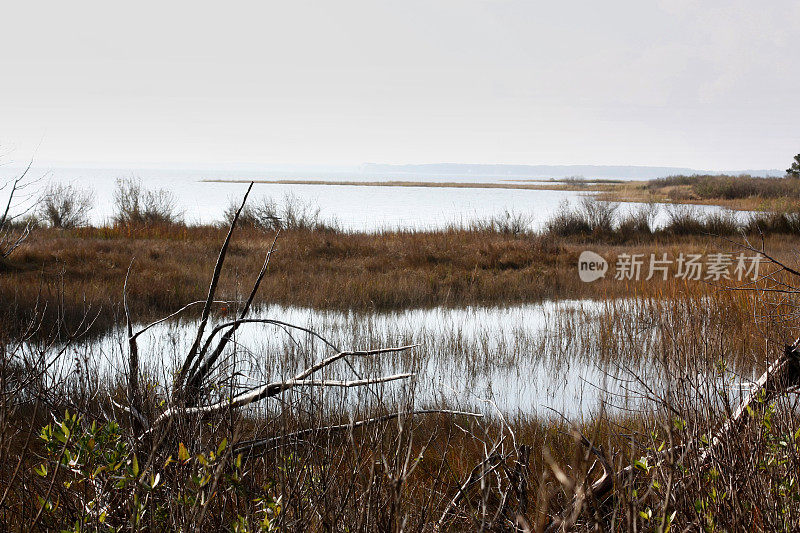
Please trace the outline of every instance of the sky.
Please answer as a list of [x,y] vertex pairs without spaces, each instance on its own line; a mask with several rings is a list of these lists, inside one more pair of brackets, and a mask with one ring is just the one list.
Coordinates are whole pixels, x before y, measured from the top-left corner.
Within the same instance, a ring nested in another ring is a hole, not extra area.
[[299,165],[344,166],[368,162],[397,163],[618,164],[691,167],[712,170],[786,167],[800,150],[800,1],[693,0],[556,2],[483,0],[413,1],[149,2],[17,2],[4,4],[0,18],[0,158],[111,166],[172,165],[199,167]]

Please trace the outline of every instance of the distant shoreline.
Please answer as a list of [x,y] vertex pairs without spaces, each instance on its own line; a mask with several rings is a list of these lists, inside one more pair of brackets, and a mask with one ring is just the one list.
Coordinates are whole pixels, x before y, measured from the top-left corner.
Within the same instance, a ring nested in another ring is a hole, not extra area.
[[439,188],[468,188],[491,189],[542,190],[556,190],[596,192],[601,192],[609,189],[598,187],[587,187],[587,185],[594,186],[599,183],[595,181],[587,181],[577,185],[566,183],[562,181],[527,183],[463,182],[432,182],[410,181],[348,181],[326,180],[286,179],[248,179],[234,178],[230,179],[208,178],[200,181],[212,183],[248,183],[252,182],[263,184],[339,186],[388,187],[416,187]]
[[[509,179],[502,182],[438,182],[393,180],[383,181],[351,181],[300,179],[277,179],[207,178],[200,181],[211,183],[249,183],[281,185],[344,186],[371,187],[450,188],[459,189],[497,189],[543,191],[547,190],[592,193],[602,201],[678,204],[711,205],[736,210],[754,211],[773,210],[782,210],[795,202],[793,193],[786,193],[763,195],[759,189],[754,195],[748,194],[732,197],[726,193],[696,194],[696,187],[703,179],[718,183],[731,178],[723,176],[694,176],[686,178],[689,182],[679,185],[669,183],[670,178],[659,180],[631,181],[607,179]],[[758,188],[783,180],[774,178],[748,178],[750,184],[755,183]]]

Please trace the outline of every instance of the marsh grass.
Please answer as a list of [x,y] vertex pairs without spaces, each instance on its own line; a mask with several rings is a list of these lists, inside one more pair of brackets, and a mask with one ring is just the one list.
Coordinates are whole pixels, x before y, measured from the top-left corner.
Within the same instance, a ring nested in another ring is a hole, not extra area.
[[792,179],[772,177],[768,178],[745,175],[732,176],[728,175],[692,175],[690,176],[673,176],[652,180],[647,185],[648,189],[655,191],[661,189],[678,186],[689,187],[692,194],[701,199],[721,199],[730,200],[756,197],[765,199],[788,198],[800,198],[800,183]]
[[[578,206],[562,205],[561,210],[545,224],[544,234],[554,237],[589,240],[593,242],[620,243],[650,242],[672,236],[693,236],[728,237],[733,236],[752,237],[764,235],[797,235],[800,228],[800,207],[796,206],[780,211],[753,212],[746,216],[737,215],[734,211],[727,210],[704,213],[695,206],[687,204],[676,204],[661,208],[655,203],[645,204],[634,210],[622,214],[618,213],[619,203],[597,201],[587,196]],[[666,221],[658,226],[655,221],[659,209],[666,211]]]
[[[732,234],[733,220],[726,214],[698,218],[690,211],[674,209],[667,224],[660,229],[651,227],[652,211],[646,207],[627,215],[570,213],[579,222],[559,225],[549,233],[518,232],[525,225],[512,217],[507,231],[495,224],[469,230],[455,228],[436,232],[388,232],[377,234],[348,233],[318,229],[291,229],[281,232],[280,245],[258,297],[259,301],[324,309],[386,310],[422,307],[528,303],[552,299],[615,298],[681,288],[683,281],[620,282],[608,277],[591,284],[582,283],[575,274],[578,255],[588,248],[610,259],[621,253],[661,254],[729,252],[736,247],[723,238],[714,238],[710,232],[741,241],[742,233]],[[119,313],[120,290],[129,267],[134,274],[128,287],[131,310],[144,319],[159,316],[204,297],[209,270],[215,260],[224,231],[219,228],[166,224],[143,226],[88,227],[71,230],[38,229],[14,255],[0,264],[0,299],[5,305],[0,315],[29,314],[39,303],[51,321],[58,315],[72,325],[88,310],[101,311],[95,325],[101,330],[111,327]],[[240,229],[231,246],[230,270],[222,276],[221,289],[228,300],[242,292],[241,283],[259,271],[261,251],[269,246],[274,234],[252,227]],[[757,243],[764,236],[766,246],[788,261],[797,245],[797,216],[785,213],[757,215],[746,221],[746,237]]]
[[[497,226],[470,231],[394,232],[370,235],[300,229],[286,231],[261,291],[262,302],[351,310],[331,320],[331,339],[350,348],[421,341],[413,352],[371,361],[344,361],[336,375],[369,377],[400,369],[420,374],[409,385],[383,384],[352,392],[290,391],[259,407],[199,418],[183,417],[145,436],[136,435],[134,418],[125,411],[127,374],[124,340],[115,335],[87,338],[86,327],[112,332],[122,324],[118,301],[131,257],[136,256],[128,288],[132,314],[143,322],[205,295],[208,272],[218,252],[221,229],[166,223],[36,232],[2,272],[3,312],[9,326],[0,328],[0,452],[13,460],[2,462],[0,525],[9,530],[146,530],[323,531],[540,530],[581,494],[588,494],[580,513],[567,517],[566,530],[797,530],[800,508],[797,500],[798,438],[795,396],[754,405],[753,422],[736,435],[727,435],[722,451],[705,463],[701,452],[744,394],[746,385],[798,334],[795,294],[732,290],[719,285],[671,280],[663,283],[578,282],[574,263],[588,241],[600,253],[730,250],[731,243],[694,233],[684,217],[670,232],[653,228],[647,210],[619,220],[606,205],[583,211],[584,230],[561,235],[498,231]],[[251,337],[240,331],[220,360],[202,397],[212,402],[319,360],[323,353],[311,338],[257,329]],[[461,319],[446,322],[447,308],[470,303],[529,301],[572,293],[603,301],[556,312],[537,330],[523,319],[504,330],[487,323],[467,332]],[[144,355],[142,413],[151,420],[169,403],[174,370],[185,349],[180,323],[158,330]],[[236,313],[246,291],[241,280],[251,279],[273,237],[252,226],[233,240],[215,321]],[[601,473],[575,432],[600,445],[616,471],[631,465],[635,474],[609,498],[596,500],[585,490]],[[429,324],[398,320],[393,327],[352,310],[443,306]],[[422,408],[481,409],[483,418],[460,415],[398,416],[355,428],[352,421]],[[570,387],[589,400],[579,410],[543,415],[535,409]],[[792,261],[797,242],[787,235],[767,235],[764,244],[778,258]],[[750,288],[792,287],[792,278],[785,270]],[[658,462],[647,457],[686,443],[687,453],[669,453]],[[718,218],[711,226],[724,229],[726,221]],[[264,312],[290,313],[273,306]]]
[[473,221],[470,226],[470,230],[486,233],[497,233],[505,235],[519,236],[530,234],[533,222],[533,217],[529,215],[511,210],[505,209],[502,213],[486,220]]
[[[227,413],[195,423],[183,421],[154,448],[137,449],[126,443],[127,417],[111,400],[124,404],[124,350],[112,339],[100,344],[49,344],[32,338],[18,348],[2,342],[5,363],[23,363],[18,372],[3,371],[3,450],[23,463],[3,465],[3,476],[11,490],[4,499],[2,523],[11,528],[37,521],[41,529],[72,528],[79,524],[106,527],[155,529],[201,527],[206,530],[429,530],[445,515],[442,526],[450,530],[481,529],[511,531],[519,512],[532,524],[542,524],[569,504],[578,486],[599,476],[581,445],[572,438],[574,427],[555,413],[533,415],[529,403],[508,409],[489,390],[474,386],[474,377],[505,369],[509,374],[492,380],[509,389],[532,378],[531,359],[547,367],[557,388],[572,365],[594,364],[608,377],[605,382],[581,382],[578,386],[606,391],[593,407],[569,417],[580,431],[606,451],[617,469],[636,462],[649,451],[702,437],[723,420],[742,393],[737,387],[762,370],[781,340],[797,334],[796,321],[780,322],[773,317],[790,316],[792,302],[762,298],[750,292],[705,292],[698,283],[672,293],[613,300],[554,313],[542,328],[508,327],[503,337],[490,325],[472,332],[436,317],[425,323],[399,319],[394,327],[352,313],[312,323],[337,343],[346,340],[355,348],[391,342],[422,342],[413,353],[353,366],[361,376],[377,375],[389,368],[423,371],[437,365],[445,371],[428,384],[425,375],[407,387],[384,384],[354,394],[289,392],[274,403],[240,413]],[[697,466],[697,455],[673,456],[660,465],[641,463],[635,483],[621,488],[615,499],[590,503],[570,529],[647,529],[670,523],[672,528],[791,530],[797,526],[798,511],[791,484],[798,469],[795,408],[781,398],[709,466]],[[254,337],[238,336],[219,368],[210,398],[225,396],[237,387],[292,372],[320,356],[311,339],[281,337],[279,331],[258,331]],[[275,440],[272,446],[233,453],[234,443],[283,435],[415,407],[459,408],[483,405],[484,420],[441,415],[395,420],[361,429],[311,431],[299,439]],[[147,416],[167,398],[172,366],[183,350],[179,324],[155,332],[144,371]],[[483,482],[470,485],[453,508],[449,504],[477,466],[493,456],[491,464],[506,465],[490,471]],[[26,372],[48,369],[11,400]],[[443,389],[442,375],[463,395],[430,395],[429,390]],[[558,467],[578,485],[566,485],[555,474]],[[114,464],[113,477],[96,471]],[[615,375],[624,387],[611,387]]]

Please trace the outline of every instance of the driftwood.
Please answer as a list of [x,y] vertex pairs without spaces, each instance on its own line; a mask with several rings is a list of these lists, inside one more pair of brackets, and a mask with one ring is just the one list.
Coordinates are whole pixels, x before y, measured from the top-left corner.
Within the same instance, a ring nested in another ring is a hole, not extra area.
[[[702,468],[708,465],[718,453],[720,446],[744,428],[754,415],[763,411],[774,398],[800,385],[800,339],[795,344],[786,346],[783,355],[772,363],[756,382],[750,392],[728,419],[714,434],[709,444],[700,451],[698,466]],[[570,505],[556,517],[552,519],[544,531],[550,533],[560,529],[565,530],[572,525],[580,513],[588,496],[601,500],[611,495],[615,487],[628,481],[636,472],[636,465],[632,464],[615,472],[601,450],[597,448],[581,434],[580,439],[590,452],[597,456],[603,467],[604,474],[584,491],[579,488]],[[674,446],[641,458],[642,462],[655,460],[654,467],[658,468],[669,457],[683,456],[689,451],[704,446],[697,439]]]

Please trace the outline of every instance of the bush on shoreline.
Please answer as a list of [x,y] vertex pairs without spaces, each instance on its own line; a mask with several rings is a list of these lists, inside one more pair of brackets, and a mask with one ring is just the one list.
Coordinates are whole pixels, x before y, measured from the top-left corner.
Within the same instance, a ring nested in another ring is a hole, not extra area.
[[141,180],[130,178],[117,180],[117,185],[114,194],[114,202],[115,212],[113,219],[114,225],[125,226],[151,226],[180,224],[182,220],[182,214],[177,207],[176,199],[173,193],[167,189],[149,190],[143,188]]
[[753,213],[746,217],[737,217],[735,212],[727,210],[705,213],[691,205],[674,205],[666,208],[667,222],[658,228],[654,223],[658,207],[654,204],[649,204],[621,216],[617,214],[617,204],[602,202],[587,198],[575,209],[565,204],[558,213],[545,223],[544,234],[562,238],[576,238],[606,242],[626,242],[662,236],[721,236],[775,234],[800,235],[800,206],[794,211]]
[[[647,183],[647,189],[654,192],[665,188],[676,187],[688,187],[691,195],[698,199],[708,200],[713,199],[735,200],[754,197],[768,199],[791,198],[800,198],[800,181],[786,178],[766,177],[755,177],[748,175],[733,176],[729,175],[676,175],[652,180]],[[679,189],[668,193],[673,201],[686,200],[687,192]]]
[[50,184],[40,197],[38,215],[52,227],[62,229],[71,229],[89,225],[89,214],[92,209],[94,201],[94,194],[92,190],[64,184]]
[[[292,194],[285,194],[281,203],[266,195],[254,202],[243,207],[238,220],[239,227],[249,227],[261,229],[267,231],[287,230],[328,231],[337,231],[334,224],[324,222],[320,216],[320,208],[311,202],[307,202]],[[224,212],[221,223],[225,227],[229,226],[239,207],[237,200],[231,200]]]

